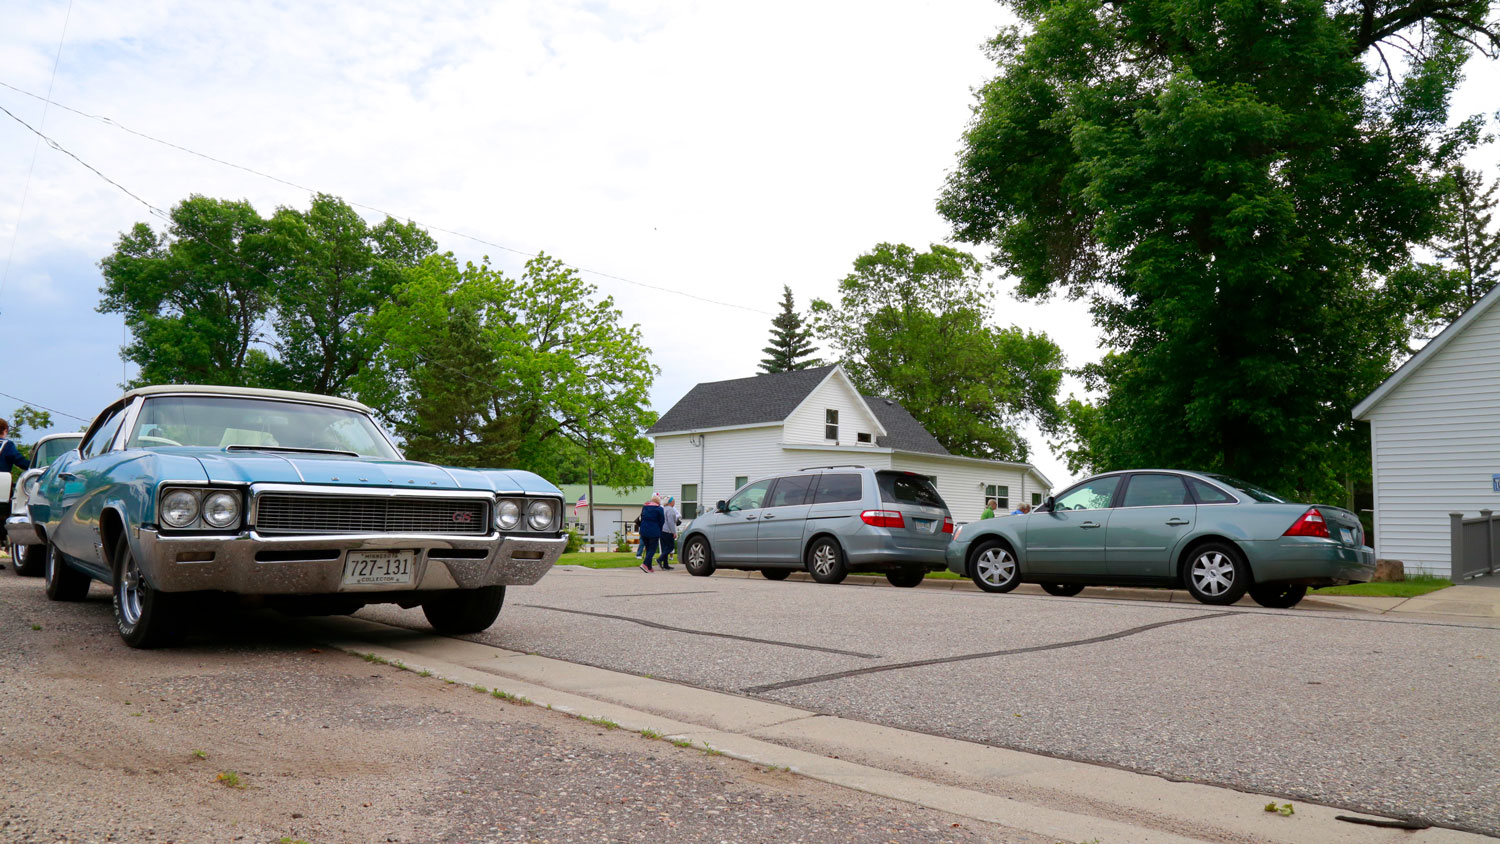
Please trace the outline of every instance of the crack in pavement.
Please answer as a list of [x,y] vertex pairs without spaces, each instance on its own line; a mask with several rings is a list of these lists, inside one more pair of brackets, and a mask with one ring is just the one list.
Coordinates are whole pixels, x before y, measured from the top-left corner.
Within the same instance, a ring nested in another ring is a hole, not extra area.
[[789,688],[888,671],[1011,655],[1074,647],[1119,639],[1167,626],[1234,615],[1230,612],[1219,612],[1146,624],[1109,634],[1078,640],[973,654],[928,659],[836,672],[799,679],[748,687],[741,690],[744,694],[757,694]]
[[716,590],[701,590],[697,591],[672,592],[632,593],[602,595],[603,598],[644,597],[648,597],[680,595],[717,594]]
[[738,635],[671,626],[643,619],[604,613],[539,605],[522,604],[526,607],[630,622],[655,629],[769,645],[821,652],[867,659],[879,659],[879,655],[868,654],[818,646],[756,638]]

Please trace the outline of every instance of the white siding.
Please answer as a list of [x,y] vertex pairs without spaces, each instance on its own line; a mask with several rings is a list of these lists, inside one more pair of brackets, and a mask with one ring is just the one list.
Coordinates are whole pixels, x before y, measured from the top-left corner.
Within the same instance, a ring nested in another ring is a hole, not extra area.
[[985,503],[985,486],[991,484],[1008,486],[1009,508],[1005,513],[1019,506],[1024,501],[1030,503],[1032,493],[1041,493],[1045,496],[1048,491],[1035,475],[1021,468],[997,463],[988,465],[970,461],[946,460],[939,456],[922,456],[899,452],[892,458],[892,468],[937,477],[937,490],[947,504],[955,523],[966,523],[980,519]]
[[1407,568],[1449,573],[1449,513],[1462,511],[1475,516],[1480,509],[1500,509],[1500,494],[1492,491],[1491,475],[1500,473],[1500,307],[1491,307],[1366,413],[1372,425],[1372,455],[1375,484],[1376,551],[1379,558],[1401,560]]
[[690,435],[657,436],[654,466],[654,486],[658,492],[680,495],[682,485],[702,482],[699,503],[710,508],[717,500],[728,499],[733,492],[735,477],[742,476],[752,480],[766,475],[795,470],[820,463],[851,462],[847,459],[827,459],[819,453],[786,451],[782,447],[783,427],[776,426],[705,433],[704,451],[690,444]]
[[[809,394],[803,402],[785,421],[785,442],[796,444],[873,447],[878,437],[878,424],[860,395],[854,389],[842,371],[838,369]],[[825,438],[825,421],[828,408],[839,412],[839,438],[837,442]],[[858,433],[870,434],[871,443],[867,446],[857,443]]]

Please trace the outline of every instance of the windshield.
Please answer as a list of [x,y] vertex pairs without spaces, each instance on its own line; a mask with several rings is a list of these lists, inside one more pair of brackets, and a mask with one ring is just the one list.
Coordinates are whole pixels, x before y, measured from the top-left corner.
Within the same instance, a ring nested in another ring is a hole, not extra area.
[[1258,486],[1227,476],[1211,473],[1202,473],[1207,477],[1211,478],[1261,503],[1291,503],[1289,499],[1278,495]]
[[76,449],[81,439],[81,435],[74,437],[60,437],[43,442],[36,446],[31,464],[33,468],[42,468],[48,466],[58,457],[71,450]]
[[148,448],[168,446],[275,448],[351,453],[363,457],[400,459],[368,415],[351,409],[266,399],[217,396],[163,396],[147,398],[127,448]]

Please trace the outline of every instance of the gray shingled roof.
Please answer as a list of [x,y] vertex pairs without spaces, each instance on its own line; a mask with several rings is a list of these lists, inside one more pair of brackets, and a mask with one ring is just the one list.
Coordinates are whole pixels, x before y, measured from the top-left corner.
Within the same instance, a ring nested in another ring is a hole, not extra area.
[[651,435],[660,433],[783,421],[835,367],[831,365],[810,369],[698,384],[661,417],[645,434]]
[[877,438],[877,445],[898,450],[944,455],[951,454],[903,406],[891,399],[865,395],[865,401],[888,434]]

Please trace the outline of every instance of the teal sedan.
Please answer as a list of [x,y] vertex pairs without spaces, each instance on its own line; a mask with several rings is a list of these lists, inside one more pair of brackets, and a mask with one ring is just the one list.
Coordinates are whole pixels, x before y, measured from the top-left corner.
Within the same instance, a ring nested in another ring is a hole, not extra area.
[[1218,474],[1167,470],[1136,470],[1102,474],[1083,481],[1047,500],[1031,514],[1003,516],[959,526],[946,555],[949,570],[972,579],[985,592],[1009,592],[1022,582],[1037,583],[1050,594],[1069,597],[1092,585],[1183,588],[1204,604],[1228,605],[1248,595],[1263,607],[1288,608],[1297,604],[1310,588],[1369,581],[1376,563],[1357,515],[1340,507],[1295,503],[1260,487]]

